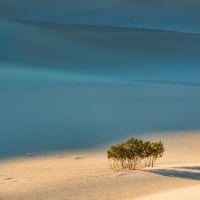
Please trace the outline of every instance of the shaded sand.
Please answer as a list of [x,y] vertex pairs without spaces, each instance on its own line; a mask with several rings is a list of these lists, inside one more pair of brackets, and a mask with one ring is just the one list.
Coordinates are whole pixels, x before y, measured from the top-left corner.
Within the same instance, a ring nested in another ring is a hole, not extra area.
[[0,157],[10,155],[20,155],[29,152],[38,152],[77,149],[100,145],[133,133],[148,133],[153,131],[200,129],[200,113],[198,109],[200,105],[200,59],[199,55],[200,49],[200,34],[181,33],[170,31],[161,31],[132,28],[125,28],[88,25],[66,25],[50,22],[26,21],[10,21],[0,20],[0,42],[2,51],[0,57],[0,89],[2,96],[0,100],[0,120],[4,122],[0,127]]
[[[114,200],[133,199],[152,194],[176,189],[184,187],[196,186],[200,186],[200,150],[199,145],[200,137],[200,133],[189,133],[180,135],[171,134],[163,138],[166,145],[166,153],[164,158],[158,162],[155,168],[149,168],[144,170],[130,171],[123,170],[119,171],[114,171],[109,168],[105,153],[106,151],[94,153],[90,152],[73,153],[67,154],[63,153],[38,157],[30,156],[22,158],[2,161],[0,165],[0,199],[7,200],[31,200],[35,199],[40,200],[46,199],[51,200],[72,200],[83,199]],[[195,199],[198,193],[198,189],[194,194],[194,198],[189,199]],[[160,139],[159,134],[154,138]],[[178,189],[176,193],[180,193]]]
[[72,0],[57,0],[56,3],[52,0],[20,0],[16,1],[12,0],[0,0],[0,18],[7,19],[20,19],[43,20],[63,22],[69,24],[91,24],[112,26],[131,27],[141,27],[174,30],[182,31],[199,32],[200,28],[198,23],[200,18],[199,13],[200,2],[197,0],[169,0],[166,2],[155,0],[148,1],[146,0],[103,0],[87,0],[83,1],[79,0],[74,1]]
[[[159,81],[176,82],[179,78],[181,83],[186,82],[199,82],[197,74],[199,75],[198,67],[200,62],[199,54],[200,48],[200,33],[195,34],[170,31],[139,28],[133,28],[106,26],[71,24],[66,24],[43,21],[27,20],[18,20],[14,21],[0,20],[1,33],[0,38],[1,45],[4,50],[9,46],[10,51],[1,52],[1,64],[6,64],[18,68],[22,67],[38,69],[42,69],[67,70],[69,74],[71,72],[86,74],[99,74],[105,76],[110,76],[110,78],[118,76],[123,77],[127,76],[129,80],[137,79],[155,80]],[[187,80],[191,73],[193,80]],[[179,68],[186,70],[183,74]],[[16,34],[20,36],[16,40]],[[23,48],[23,51],[17,47]],[[181,73],[181,77],[177,76]],[[159,77],[155,76],[159,73]]]

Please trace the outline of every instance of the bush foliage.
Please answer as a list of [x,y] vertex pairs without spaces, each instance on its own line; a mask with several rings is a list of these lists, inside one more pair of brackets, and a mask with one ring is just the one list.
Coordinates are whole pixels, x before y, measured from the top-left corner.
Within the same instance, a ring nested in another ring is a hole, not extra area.
[[148,141],[144,142],[143,140],[132,138],[131,138],[126,141],[122,143],[111,146],[109,150],[107,152],[107,156],[109,160],[110,166],[115,169],[122,168],[132,169],[136,169],[137,166],[142,163],[144,167],[153,167],[157,159],[162,157],[165,150],[164,148],[164,144],[160,141],[156,142],[152,142]]

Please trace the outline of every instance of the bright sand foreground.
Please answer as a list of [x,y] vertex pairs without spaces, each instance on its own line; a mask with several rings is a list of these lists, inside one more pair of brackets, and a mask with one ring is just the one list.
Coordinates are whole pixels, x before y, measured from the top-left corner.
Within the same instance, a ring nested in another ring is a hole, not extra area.
[[131,200],[135,199],[142,200],[152,200],[179,199],[183,200],[188,199],[195,200],[200,199],[200,133],[194,133],[174,134],[158,135],[153,138],[159,140],[160,139],[164,141],[166,149],[164,157],[157,163],[156,167],[142,170],[130,171],[123,170],[121,171],[114,171],[109,168],[106,156],[106,149],[102,152],[93,153],[93,152],[72,153],[68,154],[63,153],[45,156],[29,156],[16,159],[0,161],[0,199],[3,200],[61,200],[97,200]]

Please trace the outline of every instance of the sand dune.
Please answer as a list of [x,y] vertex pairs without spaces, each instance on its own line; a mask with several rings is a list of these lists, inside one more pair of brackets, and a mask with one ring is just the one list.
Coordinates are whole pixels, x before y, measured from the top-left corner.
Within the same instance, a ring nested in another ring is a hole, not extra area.
[[[85,152],[63,153],[45,156],[21,158],[14,160],[2,161],[0,165],[0,180],[1,186],[0,193],[0,197],[5,200],[41,199],[64,199],[68,199],[72,200],[79,199],[119,200],[126,199],[134,199],[138,197],[170,190],[183,187],[197,186],[199,189],[200,172],[199,174],[200,156],[200,150],[199,146],[200,133],[190,133],[181,135],[172,134],[166,138],[161,135],[154,136],[158,139],[162,138],[166,144],[166,152],[165,157],[158,162],[155,168],[135,171],[114,171],[109,168],[105,152]],[[199,194],[199,190],[194,188],[195,193],[193,193],[194,197]],[[177,190],[174,194],[180,195],[181,190]],[[183,155],[179,154],[182,150]],[[182,146],[181,150],[178,145]],[[172,161],[169,157],[173,157]]]
[[[129,136],[153,137],[150,133],[155,132],[177,130],[199,130],[200,84],[199,78],[200,74],[200,29],[199,0],[169,0],[165,2],[158,0],[16,0],[0,0],[0,143],[0,199],[7,200],[70,200],[84,199],[93,200],[124,200],[133,199],[148,195],[147,199],[158,199],[165,198],[172,199],[184,191],[191,197],[198,197],[200,175],[199,171],[200,159],[199,132],[158,134],[154,138],[164,140],[167,150],[165,156],[154,169],[148,169],[136,171],[120,171],[116,172],[109,169],[105,153],[106,149],[101,152],[96,151],[104,146]],[[176,188],[176,191],[150,196],[151,194],[169,191]],[[178,190],[178,188],[196,186],[198,187]],[[94,148],[94,153],[88,150]],[[68,153],[58,153],[63,151]],[[45,156],[48,151],[49,155]]]
[[199,87],[173,84],[172,85],[162,84],[141,83],[131,84],[121,84],[118,79],[110,83],[101,77],[89,75],[85,76],[81,73],[73,74],[66,72],[48,72],[34,69],[34,70],[7,67],[0,70],[0,85],[3,96],[0,100],[0,120],[3,122],[0,127],[0,157],[9,157],[31,153],[36,154],[48,151],[58,151],[91,148],[96,148],[109,143],[115,140],[119,140],[130,135],[133,136],[146,132],[148,133],[162,131],[184,129],[182,130],[199,129]]
[[121,27],[112,27],[92,25],[73,25],[29,19],[21,20],[4,20],[0,20],[0,43],[3,50],[0,54],[0,86],[3,96],[0,100],[0,120],[4,122],[0,127],[1,142],[0,157],[23,155],[28,152],[35,154],[48,151],[80,149],[104,145],[115,138],[117,140],[132,134],[173,130],[195,130],[200,128],[198,108],[200,104],[199,99],[199,78],[200,72],[199,67],[200,38],[199,34],[183,33],[179,32]]
[[17,1],[11,0],[1,0],[0,5],[0,17],[10,19],[27,19],[57,21],[69,24],[86,24],[101,25],[114,26],[152,28],[183,31],[192,32],[200,32],[199,23],[199,10],[200,4],[198,0],[169,0],[166,2],[155,0],[114,0],[87,0],[83,1],[79,0],[74,1],[70,0],[58,0],[56,3],[51,0],[37,0],[33,1],[29,0],[21,0]]
[[191,187],[180,189],[175,190],[168,192],[166,192],[154,195],[150,195],[146,197],[138,198],[138,200],[149,200],[153,199],[166,200],[170,199],[185,200],[191,199],[194,200],[198,200],[200,195],[200,186],[194,186],[196,187]]
[[[77,71],[83,73],[91,73],[110,74],[114,75],[119,74],[126,76],[130,73],[129,77],[134,76],[141,79],[140,75],[144,76],[153,72],[154,76],[158,75],[159,69],[164,73],[159,73],[160,79],[164,78],[162,74],[173,74],[178,72],[180,67],[187,72],[194,74],[199,73],[198,66],[200,62],[198,54],[200,50],[200,38],[199,34],[193,34],[165,31],[161,31],[142,29],[136,29],[113,27],[98,26],[78,25],[65,25],[57,23],[30,21],[0,21],[0,26],[2,30],[0,37],[1,44],[4,50],[1,54],[1,63],[15,65],[13,66],[37,67],[49,69],[65,69],[73,71]],[[190,72],[188,67],[192,68]]]

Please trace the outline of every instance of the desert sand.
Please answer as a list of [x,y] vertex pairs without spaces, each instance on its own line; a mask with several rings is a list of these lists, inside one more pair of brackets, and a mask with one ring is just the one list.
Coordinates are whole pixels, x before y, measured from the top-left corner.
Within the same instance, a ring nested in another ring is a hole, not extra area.
[[[163,158],[159,160],[154,168],[139,169],[134,171],[123,170],[115,171],[109,168],[108,162],[106,156],[106,149],[97,152],[93,151],[72,153],[67,152],[36,156],[27,155],[23,157],[1,161],[0,168],[0,199],[7,200],[41,200],[45,199],[52,200],[70,200],[85,199],[92,200],[96,199],[101,200],[114,200],[151,199],[165,200],[166,198],[171,199],[183,199],[189,196],[192,199],[196,200],[200,195],[200,150],[199,146],[200,136],[199,132],[193,133],[172,133],[152,136],[151,138],[157,140],[161,139],[165,142],[166,152]],[[178,195],[186,194],[183,197]]]
[[199,200],[200,195],[199,197],[200,186],[196,186],[192,187],[186,188],[174,190],[168,192],[164,192],[159,194],[154,195],[150,195],[145,197],[138,198],[138,200],[144,200],[159,199],[163,200],[176,199],[186,200],[190,199],[195,200]]
[[[157,131],[200,129],[200,114],[198,109],[200,105],[200,57],[199,10],[200,0],[170,0],[162,3],[158,0],[95,0],[60,0],[56,1],[50,0],[0,0],[0,43],[1,47],[0,58],[0,116],[0,157],[22,155],[28,152],[39,152],[59,150],[68,150],[100,145],[133,133],[147,133]],[[185,8],[190,8],[186,13]]]
[[[200,181],[200,132],[176,133],[159,133],[153,136],[149,134],[153,132],[176,130],[200,130],[200,67],[200,25],[200,0],[169,0],[165,2],[158,0],[73,0],[0,0],[0,159],[0,200],[126,200],[131,200],[139,198],[154,199],[184,199],[176,195],[188,194],[187,199],[200,198],[199,189]],[[106,153],[108,146],[128,137],[133,132],[141,137],[164,141],[166,148],[166,152],[163,158],[156,164],[155,168],[141,169],[134,171],[119,170],[115,171],[109,168]],[[90,148],[87,152],[80,150]]]

